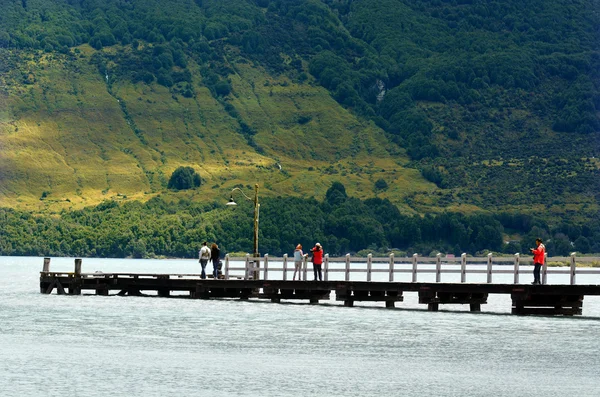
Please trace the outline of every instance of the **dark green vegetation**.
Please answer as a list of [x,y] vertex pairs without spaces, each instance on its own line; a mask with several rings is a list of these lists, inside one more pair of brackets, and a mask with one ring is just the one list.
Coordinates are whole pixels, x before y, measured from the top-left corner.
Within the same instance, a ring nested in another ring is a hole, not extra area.
[[192,189],[201,185],[201,179],[200,175],[196,173],[192,167],[178,167],[173,173],[170,178],[167,186],[169,189],[180,190]]
[[[331,255],[340,255],[365,249],[375,252],[385,252],[392,247],[426,255],[444,252],[460,255],[463,251],[473,254],[479,251],[490,250],[512,254],[516,252],[527,254],[536,237],[543,237],[550,256],[567,255],[574,249],[581,253],[600,252],[600,224],[597,219],[583,226],[561,225],[551,228],[544,222],[529,215],[517,214],[480,215],[443,214],[436,216],[403,216],[389,200],[375,199],[361,200],[348,196],[342,183],[334,183],[322,202],[297,198],[271,198],[261,202],[261,217],[259,241],[260,252],[280,256],[284,253],[290,254],[298,243],[311,248],[318,240]],[[216,241],[225,252],[246,252],[252,245],[252,204],[244,201],[237,209],[226,208],[220,203],[203,204],[184,201],[168,203],[159,197],[145,203],[131,202],[121,205],[111,201],[103,203],[94,208],[65,212],[54,218],[33,216],[29,213],[12,210],[0,210],[2,240],[0,244],[0,255],[54,255],[116,257],[148,257],[157,256],[196,257],[202,241]],[[522,233],[524,242],[503,242],[503,233]]]
[[[177,0],[162,2],[155,0],[0,0],[0,106],[0,136],[3,154],[0,160],[1,193],[11,207],[19,207],[18,196],[46,202],[97,204],[110,192],[125,192],[130,197],[147,199],[175,187],[167,178],[177,167],[198,167],[206,180],[193,204],[205,209],[215,192],[221,195],[237,184],[260,182],[275,200],[297,200],[285,196],[322,198],[333,177],[343,176],[345,185],[370,208],[380,208],[366,198],[375,194],[390,201],[405,214],[447,212],[433,219],[460,219],[467,229],[480,216],[491,222],[488,226],[501,233],[522,235],[530,230],[497,227],[500,213],[526,214],[550,226],[541,226],[551,237],[558,233],[575,244],[576,238],[594,238],[594,233],[565,233],[560,224],[582,227],[598,214],[600,199],[600,83],[599,4],[597,0],[353,0]],[[385,234],[365,245],[347,237],[352,224],[341,224],[334,233],[324,229],[320,239],[342,253],[358,245],[410,247],[439,241],[428,238],[407,243]],[[466,244],[444,236],[453,252],[455,247],[472,252],[485,248],[475,243],[480,231],[473,227]],[[119,211],[137,211],[147,204],[136,203],[119,206]],[[318,85],[327,90],[337,107],[318,94]],[[489,249],[498,249],[490,231]],[[283,246],[267,247],[274,253],[284,251]],[[47,165],[36,167],[38,158],[46,158]],[[174,253],[153,248],[146,253]],[[330,234],[347,243],[326,240]],[[496,215],[477,215],[481,209]],[[122,225],[135,226],[133,218]],[[32,141],[40,148],[32,153]],[[50,168],[56,175],[43,174]]]

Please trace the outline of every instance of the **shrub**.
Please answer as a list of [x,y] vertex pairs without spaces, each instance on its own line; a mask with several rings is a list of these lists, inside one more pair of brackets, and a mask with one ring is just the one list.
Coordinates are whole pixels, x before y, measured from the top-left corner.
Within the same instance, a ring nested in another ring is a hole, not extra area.
[[380,178],[375,183],[375,188],[378,190],[383,190],[388,188],[388,185],[386,181]]
[[181,166],[176,169],[171,176],[168,183],[168,188],[175,190],[185,190],[194,188],[199,187],[201,183],[201,179],[199,174],[191,167],[185,167]]

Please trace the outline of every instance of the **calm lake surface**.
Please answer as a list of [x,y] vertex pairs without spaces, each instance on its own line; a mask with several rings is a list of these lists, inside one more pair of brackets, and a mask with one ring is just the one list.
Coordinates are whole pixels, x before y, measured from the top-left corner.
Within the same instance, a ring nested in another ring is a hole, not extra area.
[[[468,314],[468,306],[441,306],[443,311],[435,313],[424,311],[415,293],[405,293],[405,300],[392,310],[382,308],[383,304],[357,303],[358,307],[347,308],[332,300],[321,305],[228,300],[200,300],[141,297],[43,295],[39,293],[39,274],[44,258],[0,257],[0,396],[436,396],[600,396],[600,297],[585,297],[582,317],[519,317],[510,315],[510,296],[491,295],[482,313]],[[161,273],[199,273],[197,260],[83,259],[83,272],[110,271]],[[73,258],[52,258],[51,271],[73,271]],[[577,275],[578,284],[600,284],[599,275]],[[568,276],[553,275],[549,282],[568,282]],[[499,275],[497,282],[510,282],[513,275]],[[521,281],[530,282],[530,277],[524,274]]]

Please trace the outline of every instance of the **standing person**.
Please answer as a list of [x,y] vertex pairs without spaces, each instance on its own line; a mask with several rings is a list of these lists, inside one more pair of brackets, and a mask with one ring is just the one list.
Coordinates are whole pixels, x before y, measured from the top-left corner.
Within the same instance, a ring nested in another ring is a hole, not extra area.
[[213,273],[214,279],[218,279],[219,278],[218,271],[219,263],[220,251],[217,244],[213,243],[211,246],[211,251],[210,256],[212,261],[213,267]]
[[206,268],[208,262],[211,258],[211,250],[208,248],[206,240],[205,242],[203,242],[202,246],[199,252],[199,261],[201,265],[202,270],[201,274],[201,278],[204,279],[206,278],[205,268]]
[[302,249],[302,245],[298,244],[294,252],[294,260],[295,268],[293,278],[294,281],[296,278],[296,274],[298,274],[298,280],[301,280],[301,272],[303,260],[303,256],[304,256]]
[[322,282],[322,270],[323,254],[323,250],[320,243],[316,243],[315,247],[312,248],[311,251],[313,254],[312,260],[313,264],[314,277],[314,281],[317,281],[317,277]]
[[534,280],[532,284],[541,284],[540,277],[540,270],[544,263],[545,259],[545,247],[540,237],[535,240],[537,248],[530,248],[531,253],[533,253],[534,257],[534,271],[533,269]]

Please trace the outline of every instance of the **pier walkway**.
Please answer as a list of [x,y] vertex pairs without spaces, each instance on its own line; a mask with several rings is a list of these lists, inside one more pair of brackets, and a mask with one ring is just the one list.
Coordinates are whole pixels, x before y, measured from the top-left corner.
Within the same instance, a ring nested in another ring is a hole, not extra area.
[[[74,272],[50,272],[50,258],[45,258],[40,278],[40,293],[51,294],[54,290],[59,294],[79,295],[86,292],[102,295],[138,296],[153,294],[162,297],[176,296],[197,299],[227,298],[248,299],[266,299],[276,303],[282,300],[304,300],[314,304],[331,298],[331,293],[335,291],[335,299],[349,306],[362,301],[381,302],[390,309],[403,300],[405,292],[418,292],[419,303],[426,305],[428,310],[437,311],[440,305],[453,304],[468,304],[471,311],[481,311],[481,305],[486,304],[489,294],[508,294],[512,297],[512,314],[581,315],[584,295],[600,295],[600,285],[576,285],[576,275],[584,272],[588,274],[600,274],[600,270],[577,268],[577,261],[591,261],[595,258],[550,258],[547,262],[568,262],[568,268],[549,268],[545,265],[542,271],[543,285],[519,284],[519,276],[524,272],[522,267],[529,266],[517,255],[513,258],[494,258],[490,255],[484,258],[443,258],[439,255],[433,258],[421,258],[417,257],[396,259],[392,255],[388,258],[365,258],[352,258],[348,256],[341,258],[325,258],[324,269],[324,281],[307,281],[307,258],[303,262],[302,281],[289,281],[287,258],[270,258],[266,255],[262,257],[226,258],[221,279],[201,279],[199,274],[81,273],[82,259],[75,259]],[[570,285],[547,284],[548,274],[570,274]],[[493,274],[514,274],[514,283],[493,283]],[[484,274],[487,282],[465,282],[469,273]],[[443,273],[454,273],[460,276],[460,282],[441,282]],[[416,280],[421,273],[435,274],[435,282],[425,282]],[[366,281],[350,280],[353,273],[366,273]],[[395,281],[398,273],[409,273],[411,281]],[[387,281],[372,281],[379,273],[387,273]],[[343,273],[343,280],[328,280],[335,273]],[[278,279],[269,279],[269,275],[279,275]],[[245,266],[234,267],[237,262]]]

